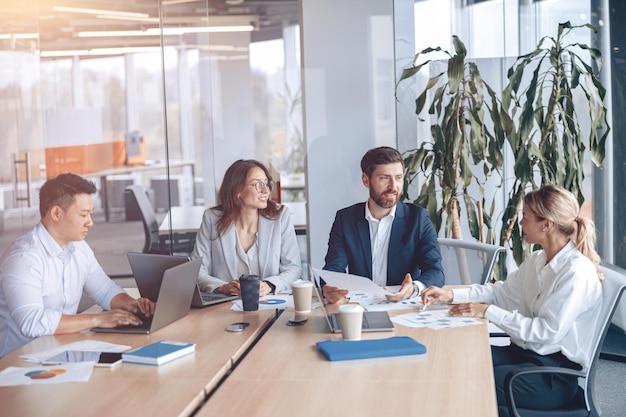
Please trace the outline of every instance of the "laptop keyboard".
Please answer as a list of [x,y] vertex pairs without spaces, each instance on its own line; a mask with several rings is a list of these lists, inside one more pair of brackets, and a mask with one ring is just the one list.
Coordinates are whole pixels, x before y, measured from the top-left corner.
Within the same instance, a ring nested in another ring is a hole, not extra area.
[[140,312],[135,314],[142,322],[142,324],[140,325],[135,325],[131,324],[127,325],[123,325],[115,326],[116,329],[131,329],[135,328],[150,329],[151,324],[153,317],[154,316],[147,317],[142,313]]
[[211,293],[201,293],[201,297],[203,302],[211,302],[211,301],[223,299],[225,296],[226,295]]

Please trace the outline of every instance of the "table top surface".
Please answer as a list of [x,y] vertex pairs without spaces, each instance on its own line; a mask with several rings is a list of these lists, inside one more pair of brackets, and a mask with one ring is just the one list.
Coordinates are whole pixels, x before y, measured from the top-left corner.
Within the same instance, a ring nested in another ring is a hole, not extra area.
[[[61,416],[76,415],[94,417],[104,415],[127,416],[155,415],[174,416],[286,416],[317,417],[330,411],[342,415],[418,415],[496,417],[497,412],[487,324],[437,330],[405,327],[396,324],[393,332],[363,333],[363,339],[408,335],[426,346],[428,352],[423,355],[336,362],[329,362],[315,347],[317,341],[342,338],[340,334],[330,334],[321,308],[314,309],[308,321],[303,326],[286,326],[294,311],[287,308],[277,320],[275,311],[237,312],[230,310],[230,302],[203,309],[192,309],[187,316],[151,335],[97,334],[88,331],[69,335],[41,337],[0,360],[0,370],[10,366],[37,367],[20,359],[19,355],[40,351],[80,340],[96,340],[138,347],[162,339],[197,343],[195,353],[160,366],[141,365],[124,363],[114,368],[94,368],[89,382],[5,387],[0,388],[0,401],[4,414],[17,417],[38,415]],[[229,324],[243,321],[251,324],[241,333],[224,331]]]
[[174,206],[169,209],[159,226],[159,235],[169,234],[170,230],[170,220],[173,233],[178,233],[197,232],[201,226],[203,215],[206,210],[205,206]]
[[[203,206],[172,206],[162,221],[159,226],[159,234],[169,234],[170,230],[170,220],[173,233],[178,233],[197,232],[201,225],[203,215],[207,208]],[[283,204],[291,209],[295,228],[306,228],[306,202],[289,202]]]
[[[286,311],[199,411],[196,416],[283,416],[317,417],[330,412],[336,415],[403,415],[496,417],[497,411],[487,324],[437,330],[425,328],[410,329],[396,324],[394,332],[364,333],[362,338],[383,338],[402,335],[409,335],[426,346],[428,351],[425,355],[337,362],[330,362],[316,350],[315,343],[324,340],[341,338],[341,334],[331,334],[321,312],[318,308],[305,325],[296,327],[285,326],[291,315]],[[239,400],[244,392],[246,401]]]
[[[9,366],[30,367],[42,366],[23,361],[18,355],[40,351],[81,340],[96,340],[138,347],[163,339],[196,343],[195,353],[158,366],[123,363],[113,368],[94,368],[88,383],[70,383],[4,387],[0,388],[0,402],[3,416],[67,416],[73,414],[67,410],[80,410],[80,416],[100,416],[104,415],[127,416],[159,415],[168,416],[189,415],[204,400],[206,396],[231,369],[233,365],[272,322],[275,316],[275,311],[260,311],[252,313],[230,311],[231,303],[224,303],[203,309],[192,309],[187,316],[150,335],[100,334],[85,332],[66,335],[41,337],[0,360],[0,370]],[[229,324],[241,321],[249,322],[250,326],[240,333],[224,331]]]
[[195,166],[195,160],[170,160],[169,162],[163,161],[148,161],[143,164],[128,165],[111,168],[95,172],[85,174],[86,177],[96,176],[103,177],[110,175],[115,175],[126,174],[139,171],[146,171],[170,168],[176,168],[188,166],[193,167]]

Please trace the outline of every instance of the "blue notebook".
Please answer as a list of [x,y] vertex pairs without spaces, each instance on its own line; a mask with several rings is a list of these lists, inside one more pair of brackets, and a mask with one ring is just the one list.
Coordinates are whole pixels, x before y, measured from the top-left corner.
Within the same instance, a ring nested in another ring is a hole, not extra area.
[[160,365],[194,352],[196,345],[192,343],[178,342],[175,341],[161,340],[127,352],[122,353],[123,362],[156,365]]
[[329,340],[317,342],[317,349],[321,352],[331,361],[351,360],[373,358],[424,354],[427,350],[426,347],[408,336],[396,336],[394,337],[379,339],[370,339],[354,341],[350,340]]

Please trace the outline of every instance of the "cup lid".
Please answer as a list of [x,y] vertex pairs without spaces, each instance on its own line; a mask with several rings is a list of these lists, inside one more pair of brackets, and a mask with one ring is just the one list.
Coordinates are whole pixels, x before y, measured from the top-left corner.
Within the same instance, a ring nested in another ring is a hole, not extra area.
[[361,305],[357,304],[350,303],[348,304],[343,304],[339,306],[338,311],[341,313],[359,313],[364,311],[364,309]]

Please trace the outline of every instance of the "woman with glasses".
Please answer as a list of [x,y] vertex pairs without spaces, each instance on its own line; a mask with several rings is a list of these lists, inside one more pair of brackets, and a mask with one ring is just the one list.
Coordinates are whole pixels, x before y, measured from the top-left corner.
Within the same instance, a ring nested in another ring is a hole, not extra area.
[[257,275],[261,278],[260,295],[283,292],[289,289],[292,282],[301,277],[301,261],[291,214],[288,208],[273,201],[270,197],[274,184],[267,168],[261,163],[255,160],[238,160],[227,169],[218,196],[218,205],[205,211],[194,249],[191,256],[203,258],[198,280],[200,288],[207,292],[215,291],[230,295],[240,295],[239,277],[243,275]]

